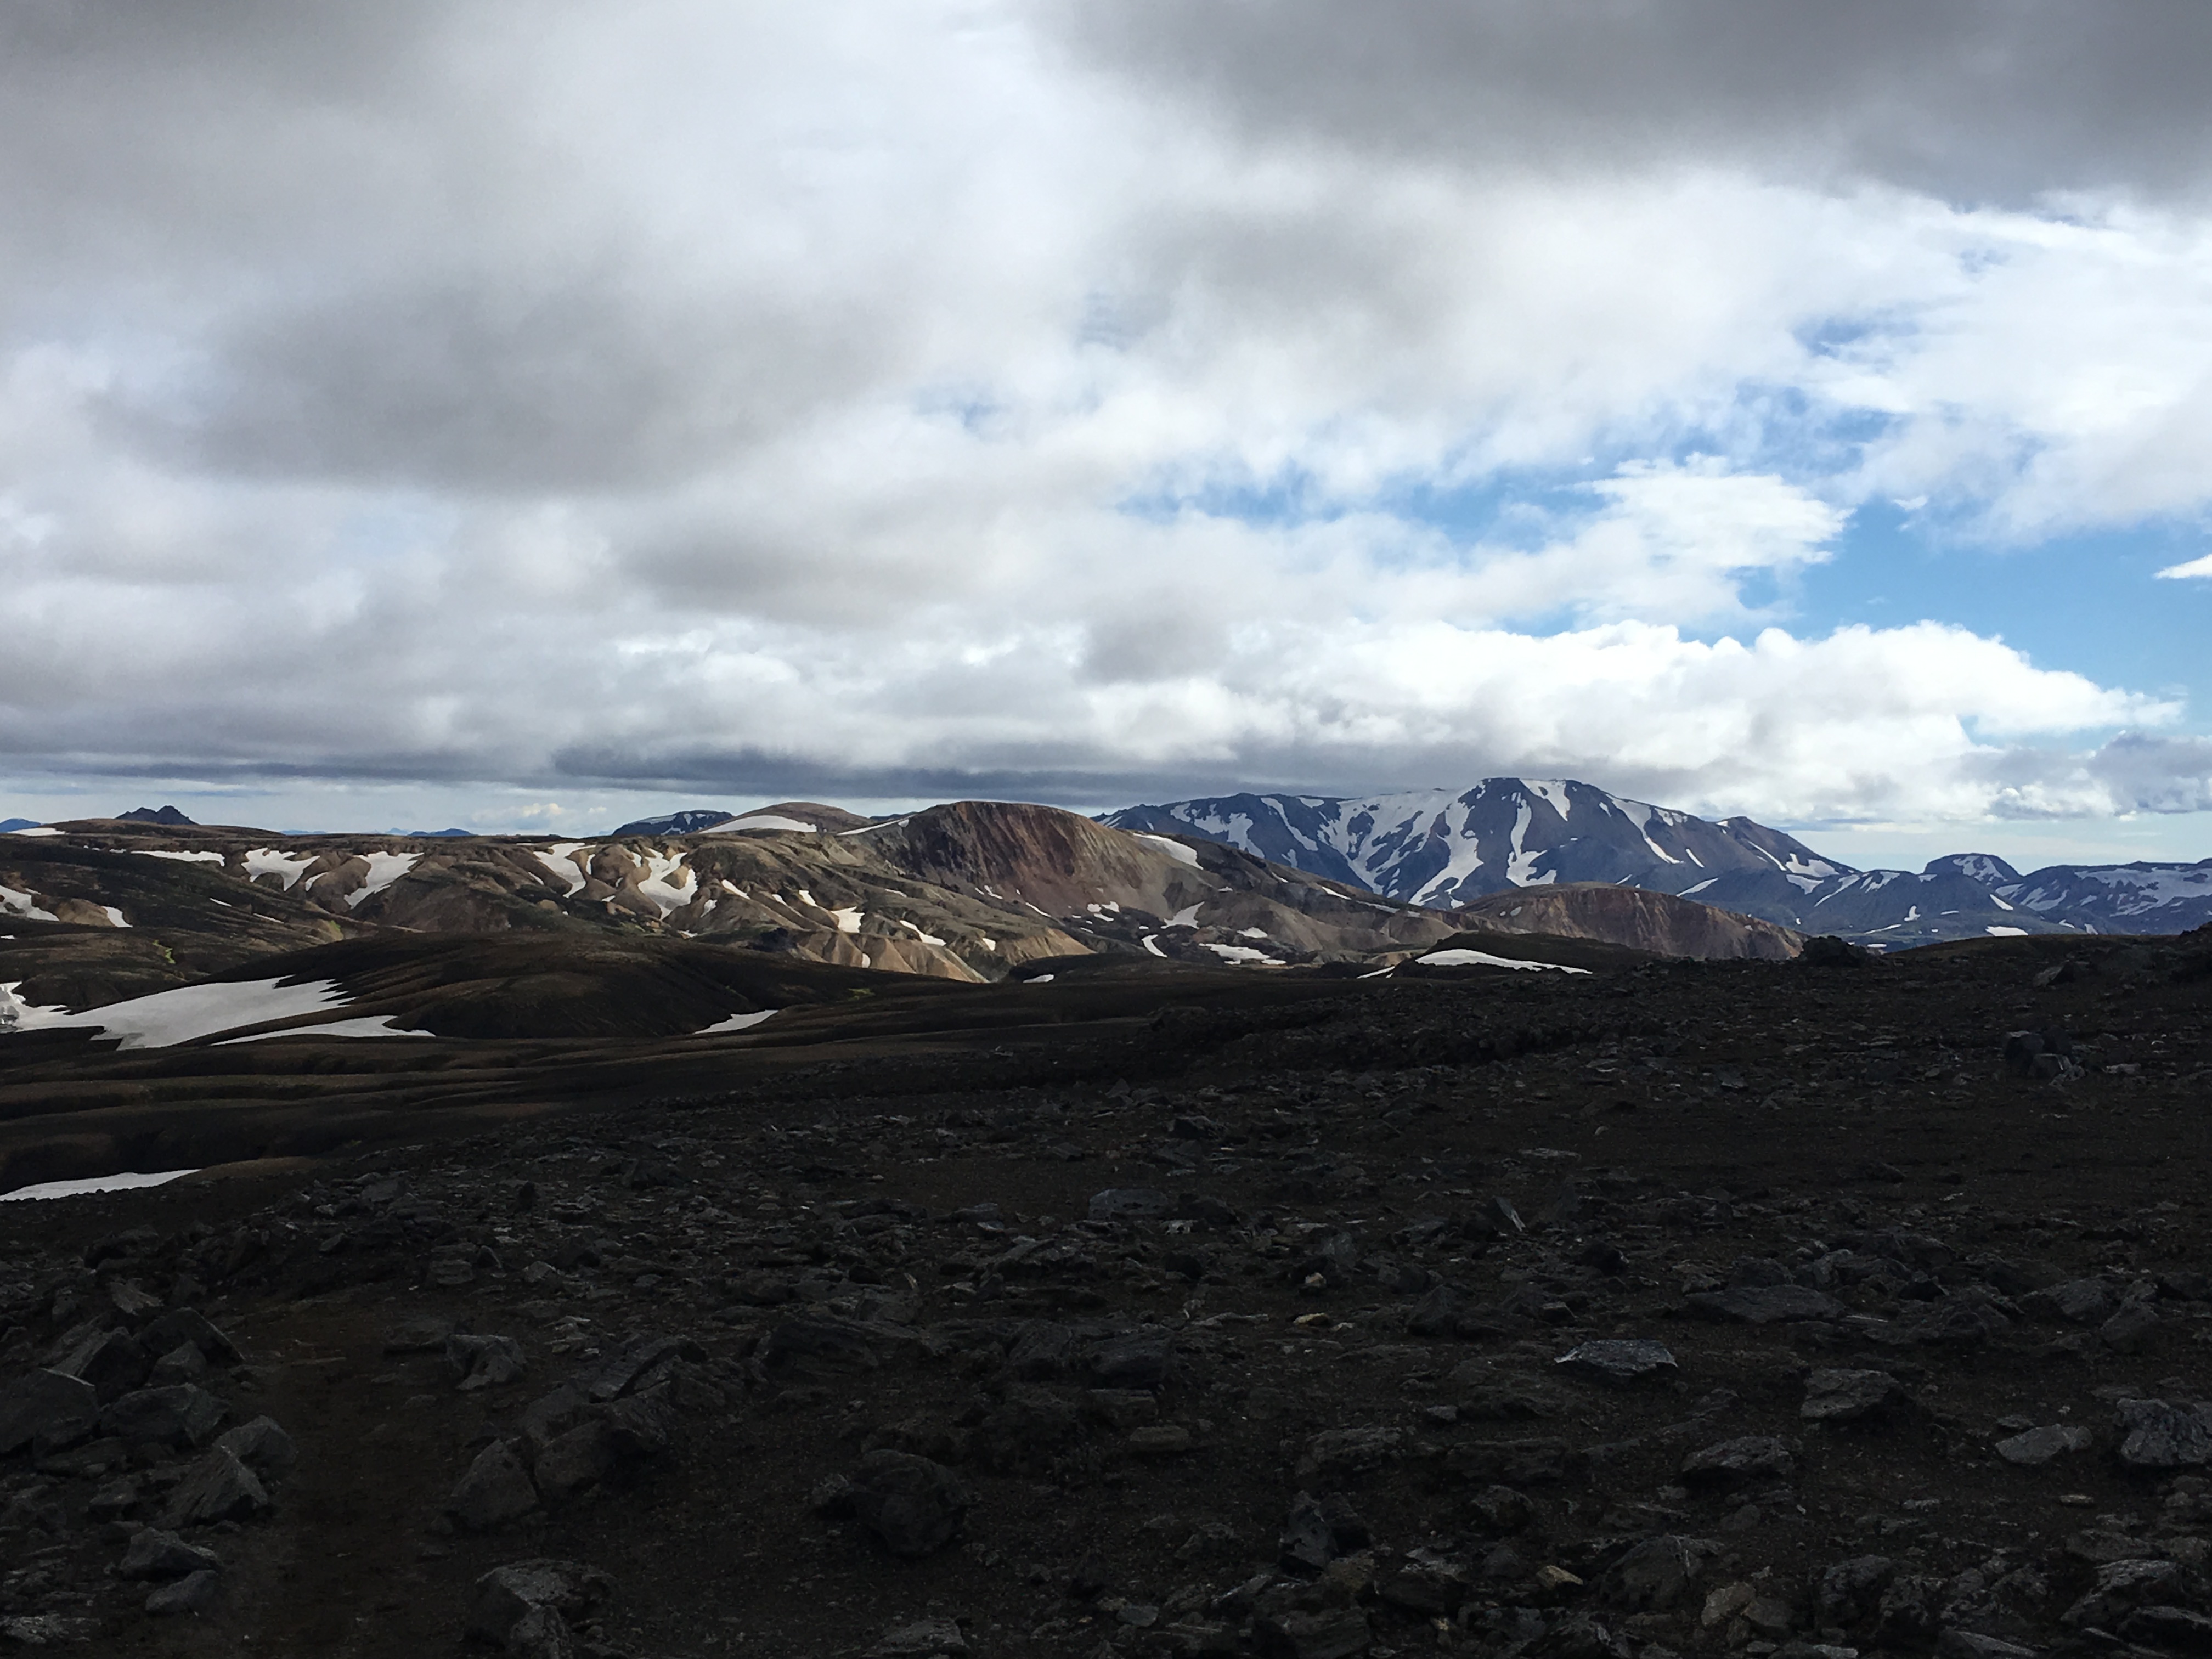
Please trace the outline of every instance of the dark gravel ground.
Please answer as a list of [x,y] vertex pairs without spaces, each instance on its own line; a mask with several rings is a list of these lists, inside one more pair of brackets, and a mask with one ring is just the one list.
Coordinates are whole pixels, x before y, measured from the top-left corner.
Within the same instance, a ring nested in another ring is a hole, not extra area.
[[1029,1655],[1462,1653],[1598,1656],[2203,1652],[2212,1647],[2212,1305],[2205,1202],[2212,1164],[2212,948],[2173,941],[2001,940],[1860,964],[1664,965],[1584,976],[1485,970],[1206,1000],[1179,987],[1170,1007],[841,1058],[731,1059],[720,1086],[468,1123],[463,1136],[232,1167],[139,1193],[0,1206],[0,1437],[21,1443],[0,1462],[0,1643],[113,1654]]

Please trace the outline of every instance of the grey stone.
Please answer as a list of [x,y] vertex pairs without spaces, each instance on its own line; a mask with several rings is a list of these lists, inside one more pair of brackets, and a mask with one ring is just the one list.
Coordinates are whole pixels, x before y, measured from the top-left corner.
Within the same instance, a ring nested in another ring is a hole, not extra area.
[[149,1593],[144,1605],[145,1613],[155,1617],[204,1613],[217,1607],[221,1598],[220,1577],[216,1571],[203,1568]]
[[1655,1340],[1636,1339],[1632,1340],[1598,1340],[1580,1344],[1559,1357],[1554,1364],[1571,1371],[1615,1384],[1628,1384],[1652,1377],[1674,1375],[1678,1364],[1669,1348]]
[[1616,1560],[1600,1581],[1600,1593],[1608,1604],[1636,1611],[1668,1612],[1685,1603],[1707,1561],[1718,1552],[1718,1546],[1707,1540],[1663,1534],[1643,1540]]
[[531,1476],[516,1451],[514,1443],[499,1440],[485,1447],[471,1463],[447,1500],[447,1509],[464,1528],[471,1531],[489,1531],[537,1508],[539,1496]]
[[1266,1652],[1283,1656],[1285,1659],[1351,1659],[1372,1646],[1372,1633],[1365,1613],[1355,1607],[1311,1613],[1288,1612],[1257,1618],[1254,1631]]
[[271,1507],[267,1492],[255,1474],[229,1450],[217,1446],[201,1457],[173,1490],[160,1516],[160,1525],[170,1529],[249,1516]]
[[242,1462],[264,1476],[279,1475],[295,1466],[299,1454],[290,1437],[273,1419],[264,1414],[229,1430],[217,1437],[216,1444],[232,1452]]
[[151,1527],[142,1528],[133,1535],[117,1571],[121,1577],[131,1579],[173,1579],[199,1571],[220,1569],[220,1559],[210,1552],[186,1543],[173,1532]]
[[550,1612],[560,1620],[572,1622],[581,1619],[610,1589],[612,1583],[605,1573],[582,1564],[560,1559],[536,1558],[503,1565],[483,1574],[472,1586],[465,1620],[466,1635],[493,1645],[511,1648],[517,1634],[533,1638],[538,1632],[523,1628],[534,1613]]
[[623,1460],[612,1431],[605,1421],[593,1418],[554,1437],[539,1452],[533,1468],[538,1492],[548,1501],[564,1501],[583,1490],[601,1482],[618,1468]]
[[2090,1431],[2076,1426],[2051,1425],[2034,1428],[1996,1442],[1993,1449],[2006,1462],[2022,1467],[2041,1467],[2061,1455],[2087,1450],[2094,1442]]
[[1824,1570],[1814,1586],[1815,1622],[1823,1626],[1850,1628],[1874,1616],[1879,1610],[1881,1596],[1897,1573],[1896,1563],[1888,1558],[1869,1555],[1838,1562]]
[[34,1370],[0,1389],[0,1454],[11,1453],[28,1445],[40,1455],[73,1444],[90,1435],[99,1418],[99,1401],[95,1389],[84,1380],[50,1370]]
[[928,1555],[947,1546],[958,1533],[964,1515],[974,1501],[971,1493],[948,1469],[929,1459],[888,1449],[868,1453],[852,1478],[851,1504],[855,1518],[893,1554],[911,1558]]
[[2205,1588],[2201,1579],[2179,1561],[2137,1559],[2112,1562],[2100,1567],[2091,1589],[2066,1609],[2060,1621],[2071,1628],[2114,1629],[2131,1611],[2142,1607],[2184,1604],[2202,1600]]
[[1996,1637],[1955,1628],[1943,1630],[1936,1649],[1939,1659],[2039,1659],[2038,1651]]
[[2136,1300],[2124,1304],[2099,1327],[2099,1335],[2106,1344],[2118,1353],[2136,1354],[2160,1323],[2158,1314],[2148,1304]]
[[0,1618],[0,1640],[30,1648],[90,1641],[100,1631],[100,1620],[55,1614],[30,1614]]
[[1467,1560],[1430,1547],[1415,1547],[1380,1585],[1379,1593],[1384,1601],[1427,1618],[1451,1617],[1466,1601],[1472,1592],[1472,1574]]
[[1805,1286],[1786,1285],[1760,1287],[1741,1287],[1691,1295],[1686,1301],[1690,1311],[1707,1319],[1755,1325],[1842,1318],[1844,1307],[1830,1297]]
[[1688,1455],[1681,1464],[1681,1478],[1689,1484],[1709,1486],[1728,1486],[1759,1478],[1784,1479],[1794,1471],[1794,1459],[1782,1441],[1770,1437],[1740,1437],[1712,1444]]
[[78,1378],[92,1385],[102,1406],[143,1384],[151,1369],[151,1359],[140,1342],[120,1330],[107,1330],[87,1334],[53,1363],[52,1369],[65,1376]]
[[2208,1423],[2203,1411],[2189,1412],[2159,1399],[2120,1401],[2116,1409],[2117,1425],[2124,1437],[2118,1449],[2119,1461],[2132,1468],[2167,1469],[2201,1467],[2212,1461],[2212,1423]]
[[523,1376],[527,1364],[520,1345],[513,1338],[498,1334],[476,1335],[456,1334],[448,1338],[444,1348],[446,1361],[461,1391],[472,1391],[511,1382]]
[[890,1627],[866,1653],[866,1659],[965,1659],[971,1650],[964,1633],[953,1620],[940,1618],[927,1618],[908,1624]]
[[2100,1279],[2087,1278],[2065,1281],[2031,1293],[2021,1300],[2023,1310],[2034,1316],[2056,1319],[2082,1325],[2099,1324],[2112,1312],[2113,1298],[2111,1287]]
[[243,1358],[231,1339],[198,1311],[187,1308],[178,1308],[160,1316],[141,1329],[137,1338],[149,1353],[167,1354],[181,1344],[191,1343],[211,1364],[234,1365]]
[[228,1410],[219,1400],[193,1384],[184,1383],[143,1389],[119,1396],[100,1413],[100,1431],[132,1443],[149,1443],[177,1449],[204,1446],[214,1437]]
[[1174,1214],[1177,1206],[1175,1197],[1152,1187],[1104,1189],[1092,1195],[1088,1205],[1088,1218],[1095,1223],[1164,1218]]
[[210,1370],[205,1357],[198,1345],[184,1341],[156,1359],[148,1378],[149,1386],[161,1387],[198,1382]]
[[1847,1422],[1862,1419],[1903,1401],[1904,1390],[1893,1376],[1879,1370],[1823,1369],[1814,1370],[1808,1377],[1806,1395],[1800,1410],[1801,1418],[1808,1421]]
[[1152,1389],[1159,1388],[1166,1380],[1170,1358],[1172,1334],[1165,1327],[1146,1326],[1109,1339],[1093,1346],[1085,1357],[1085,1373],[1096,1387]]
[[383,1352],[389,1355],[442,1351],[455,1330],[452,1321],[426,1315],[404,1320],[386,1329],[383,1339]]
[[1405,1431],[1395,1427],[1370,1425],[1326,1431],[1313,1437],[1307,1445],[1295,1472],[1301,1480],[1334,1484],[1379,1468],[1400,1455],[1407,1438]]

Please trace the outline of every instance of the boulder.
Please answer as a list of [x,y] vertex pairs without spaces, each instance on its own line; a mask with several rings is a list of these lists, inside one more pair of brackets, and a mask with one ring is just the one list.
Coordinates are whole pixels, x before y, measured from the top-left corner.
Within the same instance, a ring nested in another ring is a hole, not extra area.
[[152,1366],[151,1357],[139,1341],[120,1330],[106,1330],[87,1334],[55,1361],[52,1369],[65,1376],[78,1378],[92,1385],[102,1406],[144,1383]]
[[187,1383],[141,1389],[120,1396],[101,1411],[99,1431],[131,1443],[149,1443],[174,1449],[201,1447],[213,1438],[228,1410],[221,1401],[195,1385]]
[[2021,1467],[2040,1467],[2063,1455],[2087,1450],[2094,1441],[2090,1431],[2078,1426],[2051,1425],[2034,1428],[1996,1442],[1993,1449],[2002,1460]]
[[1825,1369],[1814,1370],[1808,1377],[1806,1395],[1800,1410],[1801,1418],[1808,1421],[1845,1422],[1861,1420],[1902,1402],[1905,1391],[1893,1376],[1879,1370]]
[[1619,1386],[1676,1374],[1677,1364],[1670,1350],[1656,1340],[1601,1340],[1581,1343],[1558,1358],[1555,1365],[1580,1375]]
[[1632,1610],[1665,1613],[1689,1603],[1694,1584],[1707,1561],[1718,1552],[1718,1546],[1709,1541],[1668,1534],[1644,1539],[1618,1559],[1599,1581],[1599,1593],[1608,1604]]
[[34,1370],[0,1389],[0,1454],[11,1453],[28,1446],[40,1455],[87,1438],[97,1423],[100,1407],[95,1388],[87,1381],[52,1370]]
[[201,1314],[189,1308],[179,1308],[161,1315],[140,1329],[137,1339],[149,1353],[166,1355],[181,1344],[189,1344],[197,1348],[210,1364],[226,1366],[237,1364],[242,1357],[231,1339]]
[[1692,1314],[1711,1320],[1757,1325],[1841,1318],[1845,1311],[1841,1304],[1822,1292],[1799,1285],[1782,1285],[1765,1286],[1741,1286],[1687,1297],[1686,1306]]
[[447,1508],[459,1525],[469,1531],[490,1531],[538,1507],[538,1492],[511,1441],[496,1441],[485,1447],[470,1464],[447,1500]]
[[454,1334],[447,1340],[444,1351],[446,1361],[461,1391],[471,1391],[509,1383],[523,1376],[527,1365],[520,1346],[510,1336]]
[[484,1573],[471,1587],[465,1622],[465,1634],[477,1640],[514,1651],[518,1635],[527,1640],[542,1639],[544,1613],[566,1624],[582,1619],[611,1587],[611,1580],[604,1573],[582,1563],[539,1557],[507,1564]]
[[221,1602],[220,1576],[215,1570],[203,1568],[149,1593],[143,1606],[146,1613],[155,1617],[204,1613],[212,1610]]
[[1782,1441],[1769,1437],[1741,1437],[1711,1444],[1686,1456],[1680,1473],[1686,1484],[1711,1487],[1728,1487],[1757,1479],[1786,1479],[1795,1469],[1794,1459]]
[[963,1632],[953,1620],[941,1618],[926,1618],[912,1623],[890,1627],[875,1644],[867,1650],[864,1659],[965,1659],[971,1650]]
[[198,1460],[172,1492],[160,1516],[160,1525],[171,1530],[226,1520],[243,1519],[268,1510],[271,1504],[265,1489],[250,1469],[228,1449],[216,1446]]
[[298,1451],[289,1436],[273,1419],[264,1414],[229,1430],[217,1437],[216,1445],[226,1449],[264,1477],[279,1475],[289,1471],[297,1463]]
[[133,1535],[116,1572],[126,1579],[174,1579],[203,1570],[219,1570],[222,1562],[210,1552],[186,1543],[173,1532],[151,1527],[143,1528]]
[[2121,1462],[2130,1468],[2158,1470],[2201,1467],[2212,1461],[2212,1422],[2208,1422],[2203,1407],[2191,1412],[2155,1398],[2120,1401],[2116,1408],[2117,1426],[2123,1437],[2118,1453]]
[[948,1468],[926,1458],[888,1449],[868,1453],[851,1480],[850,1503],[854,1517],[892,1554],[911,1558],[930,1555],[952,1541],[974,1498]]

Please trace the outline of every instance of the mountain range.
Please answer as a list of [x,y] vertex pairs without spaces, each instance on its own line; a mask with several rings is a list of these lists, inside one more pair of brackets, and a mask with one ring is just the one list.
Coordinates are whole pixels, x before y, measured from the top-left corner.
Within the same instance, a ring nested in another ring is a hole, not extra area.
[[1129,807],[1101,818],[1123,830],[1200,836],[1407,903],[1452,908],[1502,891],[1591,881],[1674,895],[1809,934],[1833,934],[1885,950],[1955,939],[2045,933],[2178,933],[2212,920],[2212,862],[2050,866],[2024,874],[1994,855],[1966,853],[1936,859],[1922,871],[1860,870],[1820,854],[1792,837],[1740,816],[1715,821],[1612,794],[1582,781],[1496,777],[1459,793],[1439,789],[1359,799],[1249,793]]

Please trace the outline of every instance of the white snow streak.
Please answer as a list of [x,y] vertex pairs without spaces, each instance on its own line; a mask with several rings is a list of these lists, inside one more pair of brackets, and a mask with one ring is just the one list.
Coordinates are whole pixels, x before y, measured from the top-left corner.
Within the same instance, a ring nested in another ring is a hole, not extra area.
[[273,874],[278,877],[283,889],[289,891],[318,860],[314,855],[293,854],[276,849],[255,848],[243,854],[242,867],[247,879],[252,880],[264,874]]
[[1471,949],[1450,949],[1431,953],[1418,959],[1422,964],[1436,966],[1487,966],[1518,970],[1549,970],[1586,975],[1590,970],[1545,963],[1505,958]]
[[723,1020],[692,1033],[700,1036],[719,1034],[744,1030],[758,1025],[779,1012],[779,1009],[768,1009],[754,1012],[732,1014]]
[[152,1173],[125,1172],[100,1176],[37,1183],[0,1194],[0,1201],[37,1200],[77,1195],[145,1188],[159,1186],[198,1171],[191,1168]]

